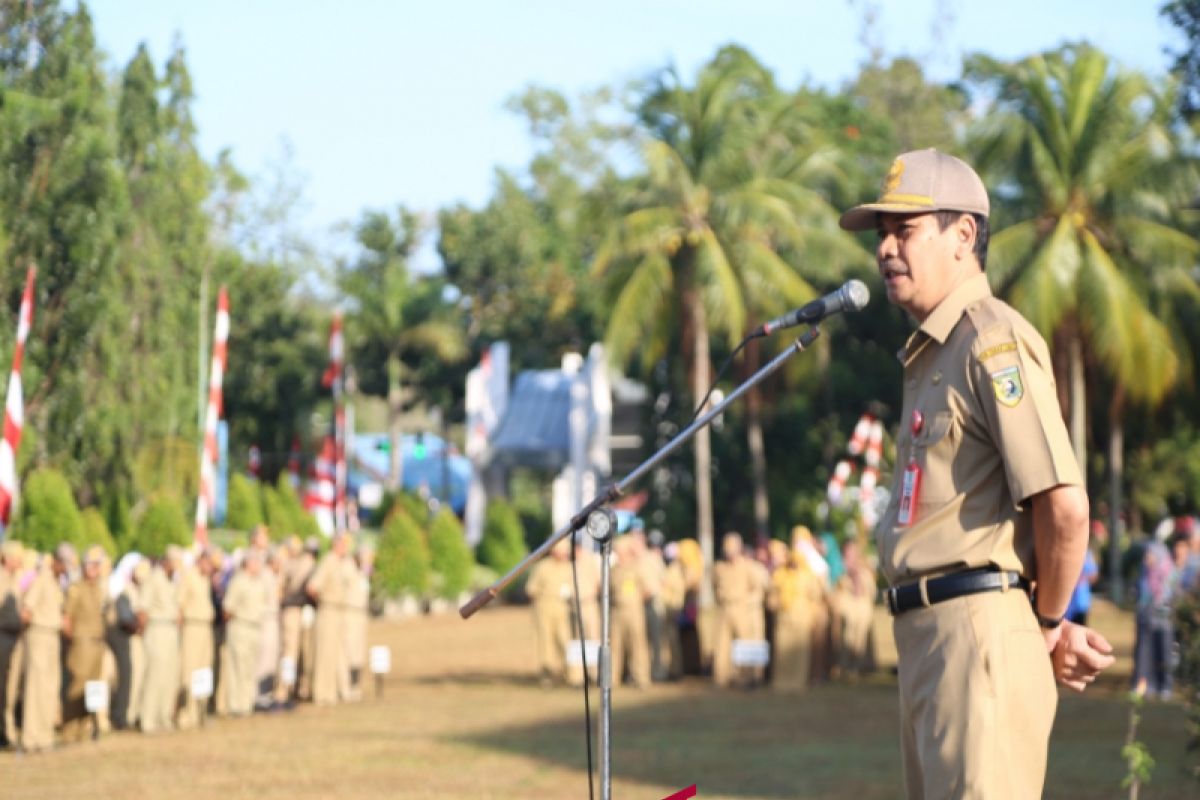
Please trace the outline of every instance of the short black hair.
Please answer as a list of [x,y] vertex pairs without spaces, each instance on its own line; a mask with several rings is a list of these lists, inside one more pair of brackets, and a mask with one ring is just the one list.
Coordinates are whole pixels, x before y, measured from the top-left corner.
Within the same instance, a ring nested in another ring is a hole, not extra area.
[[933,212],[938,224],[940,231],[944,231],[962,216],[967,215],[972,217],[976,224],[977,232],[973,251],[981,268],[985,270],[987,255],[989,236],[988,218],[981,214],[950,210],[942,210]]

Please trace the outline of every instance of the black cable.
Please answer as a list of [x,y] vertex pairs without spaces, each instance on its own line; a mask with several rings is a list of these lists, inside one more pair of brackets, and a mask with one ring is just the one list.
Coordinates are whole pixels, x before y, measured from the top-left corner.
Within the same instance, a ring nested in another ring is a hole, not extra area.
[[703,399],[698,405],[691,419],[687,424],[691,425],[699,416],[713,392],[716,388],[720,380],[739,352],[753,339],[760,338],[759,335],[752,333],[744,338],[735,348],[722,366]]
[[575,533],[573,532],[571,546],[571,561],[574,590],[574,606],[583,667],[583,679],[585,714],[585,730],[587,754],[589,793],[589,800],[594,800],[594,793],[592,732],[590,718],[590,684],[587,658],[586,638],[583,624],[577,568],[577,549],[574,542]]

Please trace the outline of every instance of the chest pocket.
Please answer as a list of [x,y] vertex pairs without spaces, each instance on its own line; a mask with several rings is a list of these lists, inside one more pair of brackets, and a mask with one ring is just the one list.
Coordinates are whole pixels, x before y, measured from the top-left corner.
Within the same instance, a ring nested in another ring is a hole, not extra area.
[[963,432],[955,422],[953,413],[949,411],[935,413],[926,422],[924,428],[913,440],[914,454],[922,470],[920,492],[918,500],[918,506],[940,506],[952,500],[959,492],[954,475],[954,462]]

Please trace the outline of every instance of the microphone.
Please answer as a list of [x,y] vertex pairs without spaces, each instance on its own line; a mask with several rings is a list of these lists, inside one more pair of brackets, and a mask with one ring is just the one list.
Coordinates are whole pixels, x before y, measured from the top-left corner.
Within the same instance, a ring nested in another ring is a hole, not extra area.
[[847,282],[837,290],[760,326],[751,334],[751,338],[764,337],[778,330],[806,323],[814,324],[832,315],[844,312],[861,310],[868,304],[870,297],[869,289],[862,281],[854,279]]

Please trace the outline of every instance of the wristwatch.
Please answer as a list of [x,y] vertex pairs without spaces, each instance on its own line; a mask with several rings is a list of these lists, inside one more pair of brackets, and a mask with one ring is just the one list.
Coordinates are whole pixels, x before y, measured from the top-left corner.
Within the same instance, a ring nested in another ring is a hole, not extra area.
[[1056,617],[1050,617],[1042,615],[1035,607],[1035,613],[1039,626],[1044,629],[1051,630],[1059,627],[1065,619],[1065,615]]

